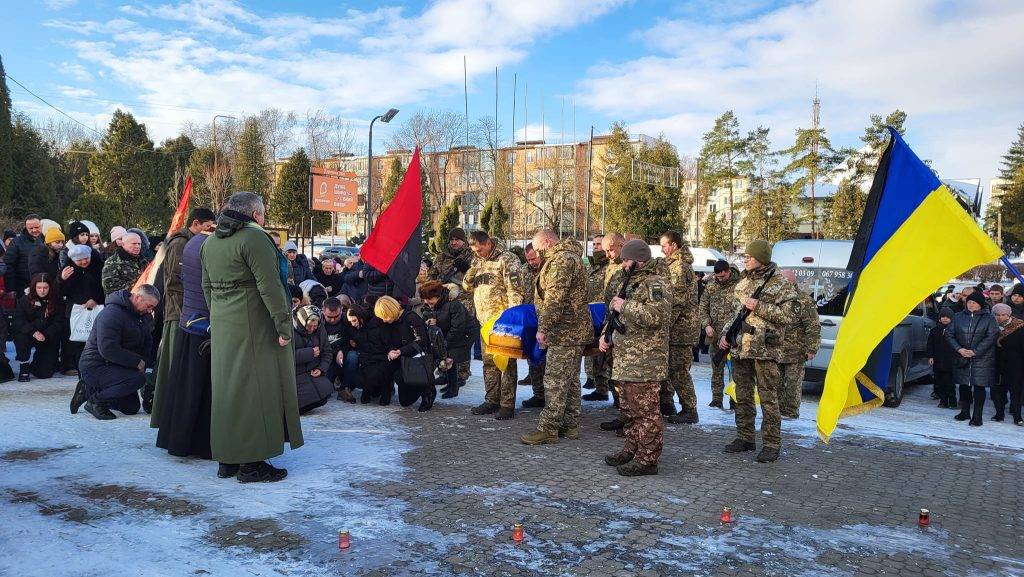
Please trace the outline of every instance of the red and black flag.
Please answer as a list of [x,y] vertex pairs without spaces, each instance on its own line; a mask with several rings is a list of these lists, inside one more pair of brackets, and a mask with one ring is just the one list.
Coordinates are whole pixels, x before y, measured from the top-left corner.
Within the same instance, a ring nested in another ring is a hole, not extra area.
[[422,257],[422,204],[420,151],[417,147],[393,199],[377,220],[369,236],[360,249],[361,260],[386,274],[406,296],[414,296]]

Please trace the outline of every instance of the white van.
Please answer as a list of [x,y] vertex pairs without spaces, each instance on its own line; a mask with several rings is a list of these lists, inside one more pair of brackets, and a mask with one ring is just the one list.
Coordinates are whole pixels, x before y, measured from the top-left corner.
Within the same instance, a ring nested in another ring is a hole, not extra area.
[[[811,294],[816,302],[821,326],[821,344],[816,357],[806,364],[804,382],[820,386],[824,380],[846,304],[848,285],[854,275],[847,269],[854,242],[847,240],[791,240],[778,242],[774,245],[772,258],[779,268],[795,270],[798,284],[802,290]],[[919,306],[893,330],[893,356],[885,404],[891,407],[898,406],[902,399],[904,386],[907,382],[929,376],[931,372],[926,353],[928,335],[935,322],[928,314],[934,312]]]

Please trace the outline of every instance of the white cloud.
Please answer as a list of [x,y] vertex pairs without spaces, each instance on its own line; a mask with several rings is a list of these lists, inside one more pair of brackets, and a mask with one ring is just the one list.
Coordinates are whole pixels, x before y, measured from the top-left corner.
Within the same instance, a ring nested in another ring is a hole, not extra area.
[[44,6],[49,10],[61,10],[70,7],[75,4],[78,0],[43,0]]
[[60,86],[59,89],[64,96],[71,98],[93,97],[97,95],[93,90],[86,88],[67,86]]
[[817,83],[823,102],[822,121],[834,139],[854,146],[871,113],[886,113],[899,107],[908,113],[909,142],[944,174],[990,176],[1024,115],[1024,43],[1012,41],[1024,26],[1024,3],[993,0],[953,3],[938,0],[862,1],[820,0],[788,6],[740,21],[703,23],[688,19],[664,20],[637,35],[653,53],[627,62],[602,64],[591,69],[581,86],[581,103],[609,116],[629,120],[633,127],[652,133],[664,130],[683,152],[699,150],[701,136],[723,110],[733,109],[747,127],[770,125],[777,148],[790,144],[794,128],[809,125],[811,100]]
[[[549,124],[531,123],[524,127],[520,126],[516,131],[516,141],[521,141],[525,140],[534,141],[545,140],[545,142],[551,144],[559,142],[561,135],[561,131],[554,128]],[[571,131],[565,135],[567,141],[571,140]]]

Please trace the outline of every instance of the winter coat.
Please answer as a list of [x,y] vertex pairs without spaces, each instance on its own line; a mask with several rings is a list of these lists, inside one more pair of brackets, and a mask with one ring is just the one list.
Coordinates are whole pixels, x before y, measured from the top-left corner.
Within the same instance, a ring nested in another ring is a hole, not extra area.
[[[215,233],[202,244],[201,251],[203,293],[210,310],[211,332],[211,446],[213,458],[220,462],[234,464],[261,461],[282,454],[285,441],[294,449],[304,444],[299,420],[295,376],[293,333],[289,299],[281,272],[280,254],[267,232],[254,222],[233,211],[225,211],[218,219]],[[278,338],[288,339],[289,343],[281,347]]]
[[958,356],[955,350],[951,348],[945,336],[947,326],[940,323],[930,329],[926,350],[927,357],[933,360],[932,368],[934,372],[953,372]]
[[550,248],[542,251],[543,263],[534,283],[535,303],[538,321],[538,332],[544,333],[549,344],[559,346],[576,346],[589,345],[595,341],[594,329],[588,305],[588,275],[582,260],[583,247],[572,238],[567,238]]
[[163,280],[162,289],[164,306],[163,317],[164,322],[172,321],[176,322],[180,320],[183,301],[183,287],[180,274],[181,270],[181,260],[184,249],[190,239],[195,235],[187,227],[181,229],[169,238],[165,244],[164,260],[162,264]]
[[[778,275],[775,263],[771,263],[751,271],[744,271],[734,290],[739,310],[744,299],[751,297],[758,288],[766,285],[760,295],[757,307],[747,317],[741,335],[741,343],[738,351],[734,351],[742,359],[755,359],[781,361],[783,344],[785,339],[785,327],[795,322],[801,313],[802,305],[795,286],[786,279]],[[771,278],[765,283],[770,274]]]
[[182,302],[179,317],[179,328],[195,334],[204,334],[199,327],[189,330],[188,322],[201,317],[209,318],[209,310],[202,287],[202,271],[201,252],[203,244],[210,237],[205,234],[196,234],[185,245],[181,255],[179,272],[182,289]]
[[1001,328],[1000,334],[997,338],[996,354],[997,358],[997,375],[1000,386],[1012,391],[1014,386],[1020,386],[1024,381],[1024,322],[1019,319],[1012,319],[1007,326]]
[[355,343],[355,349],[358,353],[360,368],[373,363],[387,362],[387,353],[391,350],[385,336],[384,324],[378,317],[371,317],[363,327],[353,330],[352,339]]
[[668,376],[669,334],[672,321],[672,291],[666,266],[662,259],[654,259],[635,270],[630,278],[619,319],[626,328],[625,334],[616,331],[613,335],[613,350],[612,379],[617,381],[636,382],[664,381]]
[[461,290],[462,282],[473,261],[473,254],[468,245],[464,246],[456,251],[448,247],[434,260],[427,272],[427,279],[439,281],[443,284],[456,287],[458,292],[458,299],[470,314],[474,315],[472,294]]
[[25,230],[13,239],[7,249],[4,258],[7,269],[5,275],[5,290],[18,293],[19,297],[23,294],[29,283],[31,277],[30,272],[30,259],[34,251],[40,246],[44,246],[43,236],[33,237]]
[[68,315],[75,304],[81,305],[91,300],[101,305],[105,300],[102,284],[102,276],[103,260],[98,251],[93,250],[88,267],[82,268],[73,263],[69,265],[74,269],[72,274],[67,280],[62,280],[60,286],[61,294],[66,300]]
[[54,252],[47,245],[40,245],[35,248],[29,258],[29,277],[42,273],[49,275],[51,283],[54,287],[60,283],[61,257],[60,251]]
[[523,266],[515,255],[496,245],[486,258],[475,257],[463,280],[463,289],[472,294],[477,319],[483,324],[506,309],[523,303],[525,286],[523,280]]
[[347,353],[352,348],[351,341],[353,337],[354,329],[349,322],[343,313],[337,324],[331,324],[324,319],[321,324],[327,335],[327,339],[330,345],[331,352],[334,356],[339,352]]
[[366,281],[366,290],[365,297],[368,302],[374,302],[382,296],[392,296],[397,298],[401,296],[395,284],[386,274],[367,264],[364,274],[364,278]]
[[14,321],[13,326],[16,332],[26,336],[31,336],[37,331],[41,332],[45,337],[46,342],[53,344],[59,343],[64,333],[64,309],[58,304],[53,313],[47,313],[45,304],[32,300],[31,295],[23,295],[17,302],[14,313]]
[[409,357],[415,356],[420,353],[432,353],[431,347],[424,320],[413,312],[409,310],[405,310],[396,322],[383,324],[383,337],[388,351],[397,349],[401,352],[402,356]]
[[716,278],[709,282],[701,298],[699,309],[699,326],[701,330],[708,326],[714,328],[716,341],[722,334],[735,317],[738,305],[734,290],[740,279],[740,272],[734,267],[730,267],[730,277],[724,282],[719,282]]
[[305,255],[297,253],[295,261],[289,261],[289,283],[297,285],[306,280],[316,280],[312,272],[309,261]]
[[148,367],[151,363],[153,320],[152,315],[137,313],[130,300],[130,290],[121,290],[106,296],[104,309],[97,315],[94,325],[81,356],[79,366],[82,371],[107,365],[115,365],[136,369],[142,360]]
[[[297,400],[300,408],[314,405],[333,394],[333,383],[325,376],[332,363],[332,349],[326,332],[322,324],[311,335],[304,329],[293,328],[295,352],[295,365]],[[321,374],[317,377],[312,376],[311,372],[318,368]],[[319,356],[314,356],[314,347],[319,347]]]
[[134,256],[119,247],[104,263],[102,274],[102,284],[105,294],[110,294],[123,289],[131,289],[148,264],[141,256]]
[[974,358],[964,358],[955,353],[954,380],[955,384],[989,387],[996,383],[996,356],[995,346],[999,332],[999,328],[992,314],[985,309],[975,313],[965,310],[955,315],[945,334],[948,345],[956,351],[962,348],[974,351]]
[[366,294],[367,287],[365,278],[360,278],[360,272],[364,271],[366,268],[362,261],[358,261],[350,268],[345,270],[341,273],[342,285],[342,294],[347,294],[354,303],[362,303]]
[[607,271],[609,264],[609,260],[605,252],[597,252],[592,256],[588,272],[588,282],[587,297],[588,303],[597,302],[601,302],[604,292],[604,284],[607,277]]
[[664,257],[664,261],[667,266],[673,293],[672,298],[672,320],[670,336],[670,345],[692,346],[698,342],[698,298],[696,277],[692,267],[694,258],[688,244],[684,241],[682,246],[670,256]]
[[470,358],[471,350],[480,330],[479,324],[459,300],[451,300],[447,294],[443,292],[435,307],[430,307],[423,303],[423,319],[436,319],[436,325],[441,331],[444,337],[448,357],[452,358],[455,363],[468,362]]
[[343,284],[341,272],[335,271],[331,274],[325,274],[321,268],[317,268],[314,272],[314,279],[318,282],[326,289],[328,297],[338,297],[342,292]]
[[800,306],[800,310],[795,322],[787,326],[785,331],[782,354],[780,362],[785,363],[807,363],[807,355],[816,355],[820,345],[820,331],[821,327],[816,305],[814,301],[809,294],[801,292],[797,289]]

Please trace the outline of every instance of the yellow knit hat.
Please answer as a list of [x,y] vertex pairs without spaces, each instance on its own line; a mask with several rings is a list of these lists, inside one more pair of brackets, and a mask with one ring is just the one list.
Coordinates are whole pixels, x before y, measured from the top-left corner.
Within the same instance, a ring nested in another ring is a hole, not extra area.
[[378,299],[374,306],[374,315],[386,322],[393,322],[401,316],[402,312],[402,308],[399,302],[390,296],[383,296]]
[[56,241],[64,241],[66,240],[65,236],[59,228],[53,227],[46,231],[44,236],[44,240],[45,244],[49,244]]

